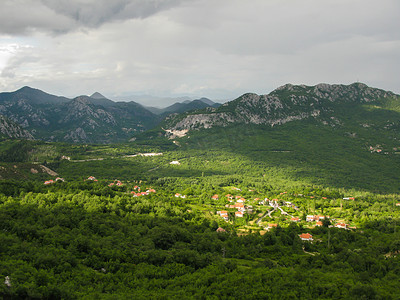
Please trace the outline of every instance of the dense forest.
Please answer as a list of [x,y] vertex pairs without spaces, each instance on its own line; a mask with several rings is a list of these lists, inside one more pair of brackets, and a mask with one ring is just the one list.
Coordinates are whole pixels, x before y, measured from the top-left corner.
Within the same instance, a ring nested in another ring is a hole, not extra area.
[[[344,147],[329,151],[331,162],[322,156],[323,150],[303,152],[297,150],[308,148],[307,142],[298,140],[295,148],[289,139],[297,138],[288,127],[278,133],[271,129],[255,128],[248,133],[226,128],[223,137],[209,133],[206,141],[201,132],[173,143],[165,139],[140,138],[134,143],[114,145],[75,145],[34,141],[3,140],[0,144],[0,278],[0,295],[5,299],[50,299],[181,298],[311,299],[398,299],[400,274],[400,197],[396,183],[398,172],[394,171],[398,163],[396,154],[382,155],[365,147],[353,147],[346,142],[355,152],[348,153]],[[241,147],[228,146],[234,133]],[[309,221],[310,216],[324,216],[323,222]],[[261,138],[259,133],[268,131],[269,140]],[[319,136],[321,129],[315,129],[308,134]],[[254,135],[252,144],[242,136]],[[303,234],[312,236],[312,240],[301,240]],[[240,200],[243,204],[242,216],[238,211]],[[354,160],[352,155],[358,155],[363,163]],[[227,211],[225,220],[221,211]]]
[[[398,298],[400,271],[400,233],[396,228],[398,219],[388,218],[391,206],[375,205],[374,209],[381,209],[381,216],[375,217],[371,212],[362,223],[362,229],[346,230],[331,227],[326,222],[323,227],[308,228],[301,224],[285,224],[262,234],[258,232],[239,234],[235,225],[216,218],[210,218],[194,209],[190,202],[169,197],[167,192],[160,187],[152,186],[160,191],[148,196],[133,198],[122,189],[112,188],[100,182],[60,183],[47,187],[37,184],[6,182],[1,185],[1,254],[0,271],[2,278],[8,278],[1,288],[3,298],[36,298],[59,299],[120,297],[127,298],[180,298],[236,298],[243,297],[251,299],[328,298],[394,299]],[[313,235],[314,242],[302,242],[298,235],[306,231]]]

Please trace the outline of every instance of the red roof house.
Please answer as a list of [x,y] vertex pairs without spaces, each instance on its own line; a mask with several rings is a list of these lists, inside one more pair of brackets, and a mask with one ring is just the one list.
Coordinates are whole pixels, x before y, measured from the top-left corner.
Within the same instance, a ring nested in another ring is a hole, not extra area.
[[313,241],[312,235],[308,233],[303,233],[299,235],[300,239],[304,241]]

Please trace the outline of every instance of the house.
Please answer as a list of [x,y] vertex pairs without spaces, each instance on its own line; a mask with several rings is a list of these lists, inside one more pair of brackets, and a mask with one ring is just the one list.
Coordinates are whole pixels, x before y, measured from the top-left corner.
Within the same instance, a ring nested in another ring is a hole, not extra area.
[[269,224],[268,225],[268,229],[275,228],[277,228],[277,224],[273,223]]
[[296,217],[292,217],[291,220],[293,222],[300,222],[300,218]]
[[156,193],[156,190],[154,189],[149,189],[145,192],[152,193]]
[[52,180],[47,180],[49,181],[45,181],[44,184],[47,185],[52,184],[56,181]]
[[323,225],[322,221],[317,221],[316,224],[316,226],[322,226]]
[[235,207],[238,211],[245,211],[245,208],[243,203],[237,203],[236,202]]
[[170,164],[173,165],[180,165],[180,162],[178,161],[171,161]]
[[218,198],[220,197],[216,194],[212,196],[211,199],[216,200],[220,199]]
[[245,199],[243,198],[241,198],[237,200],[237,202],[242,203],[246,202],[245,201]]
[[396,203],[396,206],[400,206],[400,203]]
[[307,215],[306,218],[307,223],[308,222],[312,222],[315,221],[315,216],[313,215]]
[[180,193],[176,193],[175,196],[176,197],[178,198],[182,195]]
[[63,181],[65,181],[64,178],[57,177],[56,180],[57,181],[65,182]]
[[235,217],[243,217],[243,212],[239,211],[235,212]]
[[230,220],[229,219],[228,214],[226,213],[219,215],[226,221]]
[[304,241],[313,241],[312,235],[308,233],[303,233],[299,235],[300,239]]
[[87,180],[96,181],[98,180],[93,176],[89,176],[87,179]]
[[335,226],[336,228],[347,229],[347,227],[348,225],[344,223],[337,223]]
[[218,232],[226,232],[226,230],[220,227],[215,231]]

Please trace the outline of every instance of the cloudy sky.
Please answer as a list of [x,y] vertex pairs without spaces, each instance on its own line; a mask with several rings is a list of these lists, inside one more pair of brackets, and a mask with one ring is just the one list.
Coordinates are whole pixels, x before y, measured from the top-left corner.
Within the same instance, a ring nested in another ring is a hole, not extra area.
[[12,91],[26,85],[54,94],[72,97],[97,91],[112,99],[124,96],[145,94],[161,97],[189,96],[194,98],[203,96],[214,100],[235,98],[246,92],[265,94],[286,83],[314,85],[321,82],[347,84],[358,81],[400,94],[400,0],[163,0],[0,0],[0,91]]

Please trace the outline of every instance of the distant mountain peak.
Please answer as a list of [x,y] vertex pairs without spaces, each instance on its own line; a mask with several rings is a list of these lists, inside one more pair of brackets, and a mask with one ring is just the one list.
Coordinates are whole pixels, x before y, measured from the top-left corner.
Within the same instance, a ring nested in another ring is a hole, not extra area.
[[211,106],[215,104],[216,103],[211,100],[207,98],[203,97],[199,99],[198,100],[200,101]]
[[16,91],[21,91],[34,90],[38,90],[33,88],[32,88],[28,86],[24,86],[18,90]]
[[96,92],[94,93],[90,96],[90,98],[97,99],[108,99],[100,93],[98,92]]

